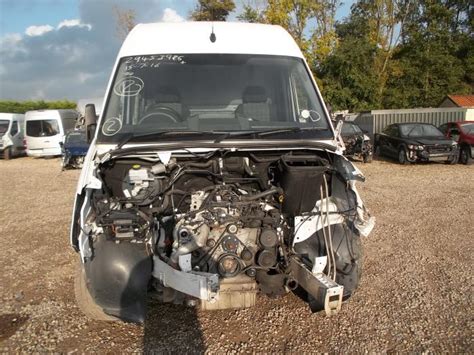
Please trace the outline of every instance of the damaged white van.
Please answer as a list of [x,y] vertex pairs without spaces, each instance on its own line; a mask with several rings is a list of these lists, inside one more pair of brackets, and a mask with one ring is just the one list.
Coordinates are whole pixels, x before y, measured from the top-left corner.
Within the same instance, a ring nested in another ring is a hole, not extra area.
[[206,310],[249,307],[255,305],[257,293],[277,298],[297,289],[312,311],[324,310],[328,314],[336,313],[357,288],[361,273],[361,237],[369,234],[374,224],[355,187],[355,182],[365,180],[360,172],[344,158],[320,93],[300,50],[290,35],[282,27],[256,24],[199,22],[191,23],[138,25],[131,31],[120,50],[105,98],[104,109],[97,122],[93,104],[86,107],[87,133],[91,143],[78,185],[72,220],[71,245],[81,256],[76,281],[76,298],[83,312],[95,319],[119,319],[138,322],[144,321],[147,293],[152,292],[163,301],[198,306]]
[[21,155],[25,153],[24,136],[24,114],[8,113],[0,113],[0,156],[6,160],[11,159],[12,157]]

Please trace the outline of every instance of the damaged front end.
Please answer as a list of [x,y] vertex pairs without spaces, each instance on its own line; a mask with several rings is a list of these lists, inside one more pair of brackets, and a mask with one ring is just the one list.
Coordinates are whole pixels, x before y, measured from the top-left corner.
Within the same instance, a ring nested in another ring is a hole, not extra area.
[[106,314],[126,320],[139,322],[144,320],[146,295],[151,289],[162,302],[197,304],[204,309],[240,308],[254,306],[258,291],[274,298],[300,288],[312,311],[324,310],[328,315],[340,311],[342,302],[350,297],[357,287],[361,271],[361,236],[368,236],[374,225],[374,220],[364,206],[355,186],[356,181],[363,181],[363,175],[343,156],[323,149],[251,150],[222,149],[194,150],[161,152],[133,150],[97,157],[84,169],[77,197],[72,228],[72,244],[80,253],[84,268],[84,282],[94,303]]

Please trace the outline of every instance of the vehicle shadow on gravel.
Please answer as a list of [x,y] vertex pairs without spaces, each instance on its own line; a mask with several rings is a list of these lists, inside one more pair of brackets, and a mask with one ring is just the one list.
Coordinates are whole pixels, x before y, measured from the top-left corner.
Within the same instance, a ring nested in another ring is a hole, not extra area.
[[147,316],[144,323],[143,353],[204,353],[206,348],[204,344],[201,328],[196,311],[195,307],[187,307],[182,305],[162,304],[150,299],[148,305]]

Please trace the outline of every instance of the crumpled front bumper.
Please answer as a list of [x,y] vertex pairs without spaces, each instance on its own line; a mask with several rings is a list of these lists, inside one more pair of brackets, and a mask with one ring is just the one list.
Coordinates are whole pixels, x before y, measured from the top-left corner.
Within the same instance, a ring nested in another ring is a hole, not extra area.
[[413,162],[418,161],[445,161],[453,159],[457,157],[459,153],[459,149],[455,148],[449,151],[441,152],[431,153],[425,150],[408,150],[407,156],[408,160]]

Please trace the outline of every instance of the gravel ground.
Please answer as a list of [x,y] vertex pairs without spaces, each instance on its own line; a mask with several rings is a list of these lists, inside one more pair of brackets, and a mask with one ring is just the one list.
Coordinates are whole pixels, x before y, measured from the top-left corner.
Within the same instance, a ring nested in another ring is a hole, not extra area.
[[305,303],[291,294],[275,301],[260,296],[255,307],[247,310],[203,312],[180,306],[151,304],[145,325],[88,321],[75,306],[73,291],[73,267],[76,256],[69,247],[68,236],[70,217],[78,171],[60,172],[59,160],[22,158],[0,163],[0,352],[36,351],[81,352],[126,352],[130,351],[161,352],[232,352],[408,352],[473,352],[473,264],[474,166],[431,164],[400,166],[390,161],[376,161],[362,167],[368,182],[359,185],[360,192],[377,221],[375,231],[362,241],[365,249],[363,278],[359,290],[337,315],[331,317],[310,313]]

